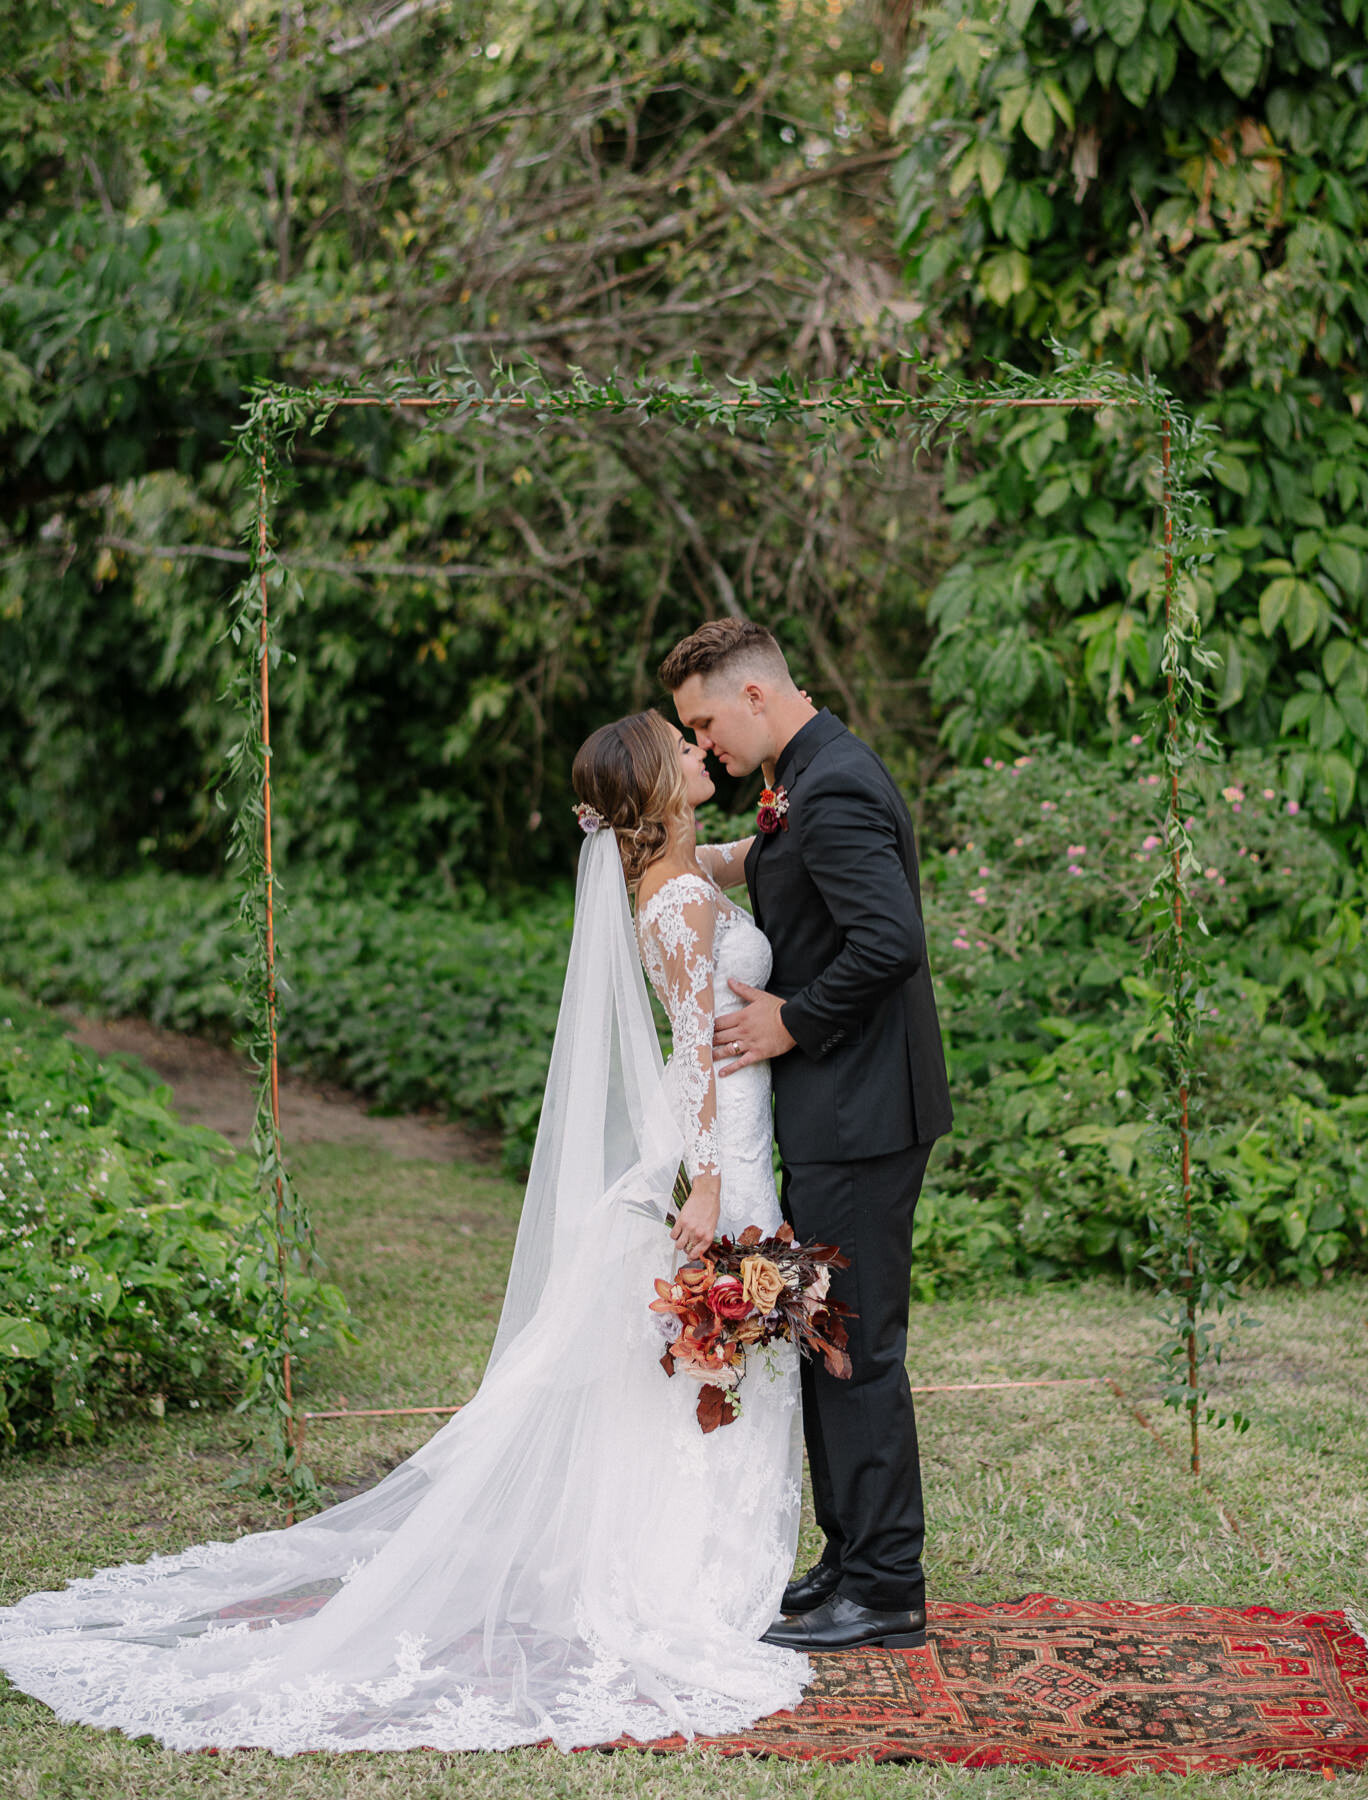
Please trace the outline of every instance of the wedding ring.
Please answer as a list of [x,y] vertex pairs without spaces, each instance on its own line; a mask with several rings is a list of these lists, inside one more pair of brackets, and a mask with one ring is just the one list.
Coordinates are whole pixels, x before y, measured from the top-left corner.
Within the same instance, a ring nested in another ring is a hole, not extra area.
[[739,1043],[733,1042],[730,1048],[731,1054],[736,1055],[740,1054],[741,1047]]

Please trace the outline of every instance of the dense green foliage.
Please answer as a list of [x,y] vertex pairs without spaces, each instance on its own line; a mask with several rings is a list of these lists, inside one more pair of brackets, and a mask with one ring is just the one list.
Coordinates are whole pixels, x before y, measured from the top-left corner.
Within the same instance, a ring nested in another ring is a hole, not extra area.
[[[897,114],[912,144],[895,171],[899,234],[943,359],[972,369],[995,357],[1032,363],[1046,335],[1159,377],[1220,433],[1211,518],[1225,533],[1192,595],[1219,663],[1215,699],[1222,731],[1232,744],[1287,744],[1291,788],[1326,818],[1363,821],[1368,794],[1368,420],[1363,419],[1368,281],[1363,239],[1368,222],[1368,8],[1347,0],[946,0],[923,14]],[[1045,726],[1078,739],[1116,731],[1156,679],[1159,604],[1151,484],[1141,478],[1125,418],[1026,417],[964,465],[947,495],[965,552],[934,594],[933,690],[958,754],[1011,754],[1021,730]]]
[[[319,883],[290,888],[290,913],[282,960],[281,1055],[290,1066],[342,1082],[392,1111],[436,1106],[504,1137],[511,1165],[524,1164],[535,1133],[569,941],[573,897],[563,888],[503,919],[487,908],[465,911],[432,902],[398,903]],[[234,894],[224,884],[152,873],[99,884],[25,864],[6,864],[0,888],[0,972],[42,1000],[73,1000],[102,1011],[143,1015],[162,1025],[229,1038],[240,1024],[234,965],[241,948]]]
[[[1086,1267],[1133,1270],[1146,1243],[1170,1136],[1151,1124],[1166,1108],[1158,994],[1140,975],[1142,949],[1155,920],[1141,903],[1158,869],[1162,790],[1129,745],[1107,762],[1040,742],[1017,762],[958,773],[936,793],[937,836],[922,846],[928,929],[957,1111],[956,1129],[934,1157],[918,1225],[923,1288],[1012,1272],[1043,1276]],[[1195,1097],[1197,1175],[1218,1205],[1223,1238],[1249,1275],[1307,1280],[1368,1258],[1368,1159],[1365,1154],[1368,975],[1362,964],[1362,896],[1351,873],[1301,811],[1274,762],[1251,757],[1209,771],[1209,793],[1193,828],[1209,857],[1199,906],[1217,947],[1202,970],[1201,1088]],[[570,925],[570,895],[561,889],[501,921],[484,910],[366,898],[305,883],[292,891],[281,1043],[288,1063],[345,1081],[389,1107],[437,1106],[503,1133],[510,1167],[525,1167],[541,1096]],[[232,899],[220,885],[152,873],[102,885],[10,864],[0,885],[0,972],[42,995],[224,1034],[234,1021]]]
[[[10,1446],[86,1438],[129,1411],[221,1404],[251,1390],[257,1346],[253,1331],[274,1271],[254,1245],[255,1173],[215,1132],[182,1123],[167,1109],[167,1092],[130,1065],[97,1062],[15,994],[0,991],[0,1437]],[[343,1329],[345,1309],[336,1289],[315,1277],[296,1282],[297,1351],[305,1357]]]
[[[382,379],[400,362],[421,370],[532,354],[554,381],[575,366],[748,374],[784,361],[829,374],[854,353],[887,354],[908,307],[887,267],[876,199],[891,152],[870,123],[894,78],[871,73],[878,37],[854,10],[836,34],[825,4],[512,0],[392,11],[372,37],[341,4],[258,11],[232,0],[61,7],[33,0],[0,20],[0,441],[9,475],[0,480],[0,832],[65,859],[108,870],[146,854],[197,871],[219,865],[223,824],[208,798],[230,728],[219,703],[232,653],[218,640],[242,551],[243,499],[223,449],[250,379]],[[762,443],[617,420],[537,432],[518,416],[491,416],[420,436],[414,415],[348,414],[299,448],[299,484],[278,515],[281,549],[303,585],[275,689],[280,847],[293,859],[420,878],[435,866],[487,886],[561,865],[568,845],[568,758],[591,727],[654,696],[657,657],[704,613],[743,606],[775,619],[814,682],[865,728],[935,742],[915,675],[929,547],[906,502],[932,489],[903,456],[857,476],[816,471],[797,433]]]
[[[1157,921],[1145,898],[1165,853],[1157,825],[1163,786],[1130,746],[1105,763],[1034,743],[1020,758],[957,774],[944,785],[947,846],[925,856],[926,906],[951,1063],[957,1126],[936,1159],[920,1219],[930,1282],[940,1272],[1014,1271],[1045,1275],[1097,1263],[1132,1270],[1143,1256],[1173,1139],[1161,993],[1142,972],[1140,952]],[[1188,918],[1189,943],[1197,948],[1198,1083],[1193,1099],[1195,1181],[1242,1273],[1314,1281],[1321,1270],[1368,1257],[1368,976],[1363,957],[1363,894],[1355,875],[1308,822],[1274,761],[1247,755],[1208,769],[1193,834],[1208,861],[1195,885],[1200,927]]]

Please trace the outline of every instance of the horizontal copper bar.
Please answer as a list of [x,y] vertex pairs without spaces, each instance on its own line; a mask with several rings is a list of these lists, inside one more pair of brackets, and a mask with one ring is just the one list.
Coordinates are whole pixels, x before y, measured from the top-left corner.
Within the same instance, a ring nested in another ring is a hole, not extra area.
[[[995,1389],[1028,1388],[1086,1383],[1105,1382],[1110,1378],[1098,1376],[1041,1379],[1035,1380],[950,1384],[942,1386],[914,1387],[909,1391],[920,1394],[959,1391],[981,1391]],[[388,1409],[342,1409],[306,1412],[301,1415],[305,1420],[312,1421],[327,1419],[452,1414],[461,1410],[461,1406],[431,1406]]]
[[[925,397],[899,395],[882,398],[793,398],[790,403],[799,407],[844,406],[854,411],[869,407],[923,408],[935,406],[1001,408],[1096,408],[1143,405],[1142,397],[1097,396],[1020,398],[1016,397],[982,397],[948,401]],[[458,405],[534,407],[545,402],[519,394],[504,396],[407,397],[397,396],[366,396],[318,397],[317,409],[321,411],[337,407],[390,407],[432,408]],[[742,396],[722,402],[727,406],[739,408],[765,406],[763,398]],[[630,395],[623,395],[622,406],[638,404]],[[679,396],[685,402],[692,396]]]

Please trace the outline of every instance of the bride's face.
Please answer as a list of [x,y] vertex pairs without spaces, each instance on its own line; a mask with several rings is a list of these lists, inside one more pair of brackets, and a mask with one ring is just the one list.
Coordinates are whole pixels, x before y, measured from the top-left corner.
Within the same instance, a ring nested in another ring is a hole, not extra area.
[[698,744],[687,739],[682,733],[676,732],[679,756],[684,772],[687,804],[692,808],[700,806],[712,797],[715,791],[715,784],[706,767],[706,753]]

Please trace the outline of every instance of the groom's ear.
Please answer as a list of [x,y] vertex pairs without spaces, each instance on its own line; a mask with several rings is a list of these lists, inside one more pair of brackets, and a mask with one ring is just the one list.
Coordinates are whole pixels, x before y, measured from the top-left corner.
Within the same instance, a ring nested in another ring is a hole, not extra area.
[[753,715],[765,710],[767,698],[765,690],[761,684],[752,681],[746,683],[742,690],[742,696]]

